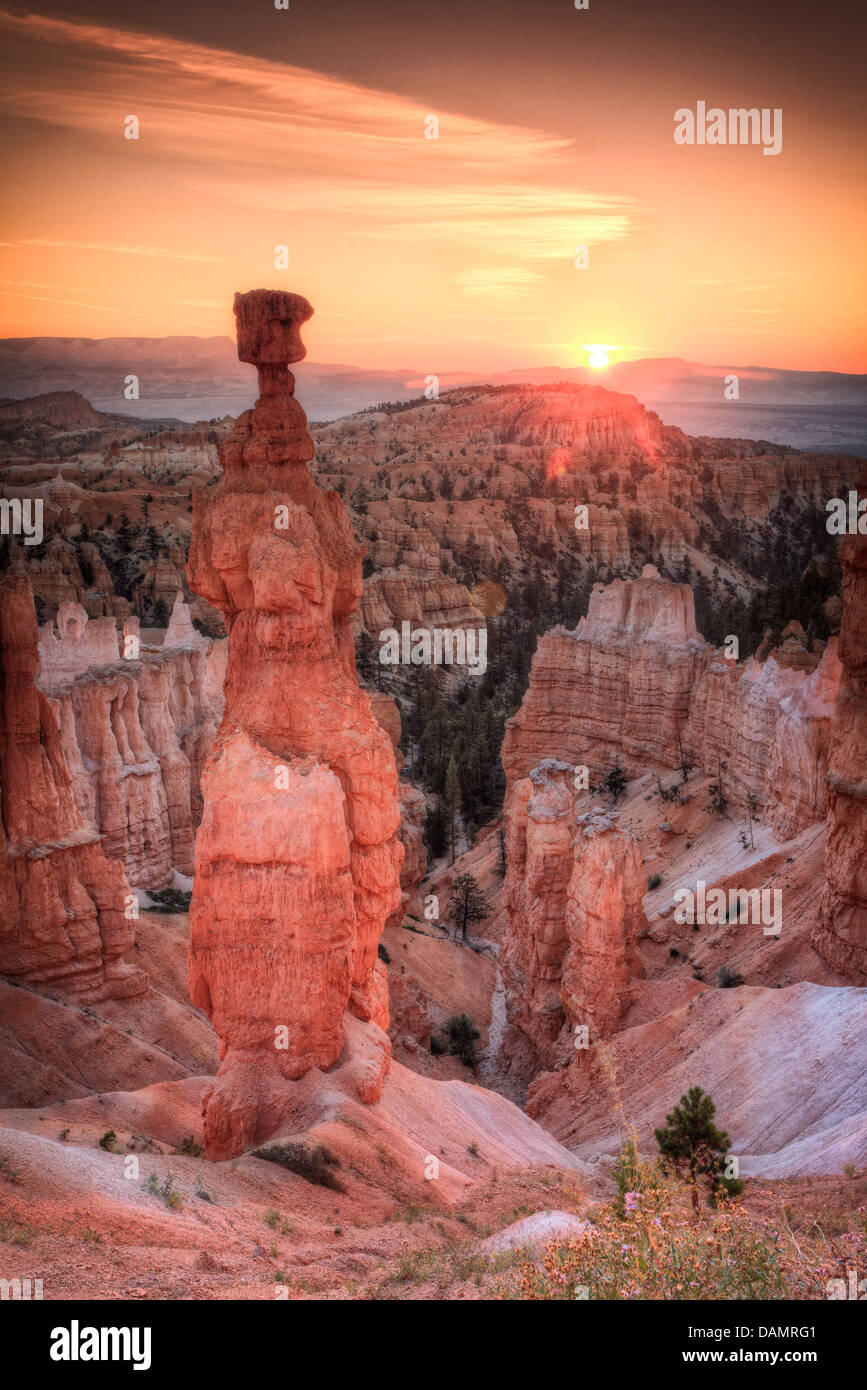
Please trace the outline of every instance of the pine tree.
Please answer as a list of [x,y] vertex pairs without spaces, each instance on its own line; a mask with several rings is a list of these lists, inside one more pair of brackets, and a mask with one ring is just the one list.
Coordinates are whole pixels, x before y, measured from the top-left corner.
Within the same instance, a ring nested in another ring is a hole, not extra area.
[[437,801],[427,810],[424,835],[429,852],[432,858],[439,858],[445,851],[448,846],[447,832],[443,810],[441,802]]
[[443,797],[443,804],[447,822],[448,836],[450,852],[450,863],[454,863],[455,857],[455,836],[457,808],[460,796],[460,791],[457,764],[453,753],[449,759],[446,772]]
[[481,1035],[466,1014],[449,1018],[446,1028],[449,1038],[449,1054],[459,1056],[464,1064],[471,1067],[475,1066],[477,1062],[475,1044]]
[[704,1093],[701,1087],[695,1086],[680,1098],[680,1103],[666,1117],[666,1127],[653,1130],[663,1160],[668,1160],[678,1173],[687,1170],[691,1179],[703,1175],[708,1176],[713,1193],[724,1187],[731,1195],[736,1195],[743,1189],[743,1183],[735,1178],[722,1177],[727,1152],[731,1142],[728,1134],[716,1128],[714,1122],[715,1106],[710,1096]]
[[485,920],[490,915],[491,907],[473,874],[465,872],[456,876],[453,883],[449,907],[449,912],[456,925],[460,928],[463,941],[467,936],[467,928],[469,924]]
[[623,769],[617,761],[612,768],[606,775],[603,782],[603,787],[615,804],[626,790],[627,780]]

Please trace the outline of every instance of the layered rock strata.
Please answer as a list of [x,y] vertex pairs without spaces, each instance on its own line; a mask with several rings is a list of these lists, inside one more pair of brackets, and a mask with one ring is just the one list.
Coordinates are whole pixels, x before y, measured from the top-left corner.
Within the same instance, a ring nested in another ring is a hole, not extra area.
[[[843,676],[831,730],[831,747],[827,779],[829,803],[828,810],[824,892],[813,943],[829,964],[862,983],[867,979],[867,536],[848,535],[840,545],[840,556],[843,568],[843,609],[839,645]],[[867,475],[861,483],[861,494],[867,494]]]
[[40,632],[38,683],[53,711],[60,731],[76,804],[84,823],[102,838],[103,852],[122,861],[131,885],[156,889],[171,883],[175,870],[192,875],[195,832],[201,816],[200,774],[222,713],[225,642],[206,639],[192,627],[189,611],[179,592],[160,650],[142,647],[137,619],[126,618],[120,640],[114,618],[90,619],[79,604],[62,604],[55,621],[44,624]]
[[508,726],[501,757],[510,787],[543,759],[552,757],[603,775],[619,762],[627,776],[680,768],[684,760],[711,776],[723,762],[725,794],[732,803],[744,804],[749,799],[768,812],[778,837],[787,838],[822,818],[827,808],[826,773],[830,724],[841,670],[834,641],[821,654],[808,652],[793,634],[762,663],[752,659],[740,663],[714,649],[697,634],[691,588],[661,579],[653,566],[647,565],[641,579],[594,586],[587,614],[572,633],[558,628],[540,638],[523,704]]
[[219,1159],[268,1138],[291,1106],[291,1082],[315,1067],[330,1068],[341,1056],[347,1010],[367,1025],[373,1061],[364,1072],[363,1099],[377,1100],[388,1061],[387,981],[376,951],[384,921],[400,906],[400,845],[397,773],[391,745],[356,680],[350,618],[362,592],[361,556],[340,497],[317,489],[306,467],[314,452],[288,365],[305,356],[298,329],[313,311],[301,296],[258,290],[235,298],[239,357],[259,368],[260,398],[241,418],[220,454],[224,473],[217,487],[196,497],[188,574],[190,586],[223,614],[229,635],[224,715],[203,776],[204,814],[197,841],[189,970],[192,1002],[207,1012],[218,1033],[222,1066],[203,1103],[207,1154]]
[[74,602],[61,602],[55,618],[42,625],[39,638],[40,674],[43,685],[66,683],[90,668],[102,666],[117,661],[120,655],[116,621],[111,617],[90,620],[83,606]]
[[570,1063],[575,1056],[576,1026],[585,1026],[592,1041],[609,1033],[631,1001],[631,981],[645,975],[637,942],[647,924],[641,904],[645,885],[638,842],[618,827],[616,813],[581,813],[570,764],[547,759],[513,787],[507,823],[507,872],[502,895],[509,925],[501,957],[509,1020],[500,1059],[512,1075],[527,1081],[539,1071]]
[[60,727],[77,804],[86,822],[102,835],[105,852],[122,861],[132,885],[157,889],[170,883],[175,869],[188,876],[193,873],[195,833],[201,816],[200,775],[218,724],[222,702],[210,686],[209,658],[204,652],[176,649],[90,671],[66,686],[47,687],[46,692]]
[[87,1003],[108,997],[125,997],[145,992],[146,978],[121,960],[134,940],[133,900],[122,864],[104,854],[100,835],[79,813],[55,712],[35,683],[39,656],[37,623],[30,582],[23,574],[10,573],[0,581],[0,800],[4,832],[0,848],[0,972],[11,979],[63,992]]

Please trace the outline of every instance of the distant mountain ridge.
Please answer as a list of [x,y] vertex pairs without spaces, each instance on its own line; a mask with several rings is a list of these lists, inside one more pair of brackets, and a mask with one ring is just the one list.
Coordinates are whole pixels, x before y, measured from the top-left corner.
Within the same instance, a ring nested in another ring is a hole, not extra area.
[[[660,414],[665,423],[676,425],[693,435],[762,439],[808,449],[867,454],[867,374],[795,371],[751,365],[705,365],[678,358],[646,358],[614,363],[602,373],[583,367],[543,366],[486,374],[440,371],[439,390],[486,381],[492,384],[593,384],[633,395]],[[41,337],[0,339],[0,398],[18,400],[61,391],[79,391],[98,410],[142,418],[177,418],[190,422],[237,415],[255,400],[255,380],[249,367],[239,362],[230,337],[189,337]],[[406,401],[420,396],[433,367],[374,370],[344,364],[301,362],[296,370],[310,420],[330,421],[386,401]],[[731,402],[724,397],[725,377],[733,373],[739,378],[739,399]],[[129,375],[138,377],[140,398],[129,401],[123,392]]]

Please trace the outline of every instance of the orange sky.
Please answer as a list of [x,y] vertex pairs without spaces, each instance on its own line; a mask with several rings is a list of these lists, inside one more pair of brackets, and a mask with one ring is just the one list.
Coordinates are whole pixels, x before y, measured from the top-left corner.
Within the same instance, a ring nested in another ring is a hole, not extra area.
[[[756,77],[756,67],[637,64],[629,73],[599,50],[574,51],[574,102],[563,102],[569,55],[515,89],[511,56],[441,72],[408,76],[406,61],[369,75],[338,53],[330,76],[327,39],[320,39],[318,67],[288,62],[287,14],[274,11],[271,58],[200,38],[133,30],[137,9],[117,7],[113,24],[0,9],[4,87],[0,110],[7,153],[0,278],[3,336],[102,336],[232,333],[232,293],[260,286],[293,288],[311,298],[317,313],[305,332],[310,358],[376,367],[477,371],[586,362],[585,343],[617,344],[619,357],[678,355],[710,363],[758,363],[792,368],[864,371],[865,312],[863,139],[840,98],[823,106],[800,97],[792,75]],[[679,147],[673,142],[674,110],[701,97],[719,105],[783,106],[783,153],[766,158],[757,147]],[[289,271],[273,268],[276,244],[289,245]],[[123,139],[124,117],[139,117],[140,140]],[[575,247],[589,246],[589,269],[573,267]],[[439,140],[424,139],[425,117],[439,119]],[[594,24],[593,10],[568,15],[569,25]]]

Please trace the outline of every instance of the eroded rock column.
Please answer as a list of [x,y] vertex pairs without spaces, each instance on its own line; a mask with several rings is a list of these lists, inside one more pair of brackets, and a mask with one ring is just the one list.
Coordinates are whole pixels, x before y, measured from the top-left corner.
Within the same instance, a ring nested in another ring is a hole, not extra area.
[[191,588],[223,613],[229,635],[224,716],[203,775],[204,814],[197,841],[190,956],[190,996],[212,1019],[220,1041],[221,1070],[204,1103],[206,1150],[211,1158],[227,1157],[274,1134],[291,1104],[291,1082],[314,1067],[329,1068],[341,1058],[347,1009],[380,1034],[382,1064],[377,1075],[366,1074],[363,1099],[376,1100],[387,1065],[387,981],[376,951],[383,924],[400,903],[400,845],[397,775],[389,738],[372,715],[370,698],[358,688],[349,620],[362,592],[361,554],[339,495],[317,489],[306,467],[314,452],[288,365],[306,355],[298,332],[313,310],[301,296],[258,290],[235,298],[239,358],[257,365],[261,393],[254,409],[243,414],[221,452],[223,475],[217,487],[196,496],[188,575]]
[[[827,781],[829,793],[824,890],[812,943],[831,965],[861,984],[867,979],[867,536],[848,535],[839,547],[843,571],[843,608],[839,644],[842,678],[831,728],[831,752]],[[867,474],[861,482],[861,493],[867,492]]]
[[573,767],[549,758],[513,787],[507,815],[507,874],[502,895],[509,922],[501,958],[509,1022],[500,1058],[513,1078],[527,1083],[540,1071],[567,1065],[575,1059],[575,1027],[586,1026],[593,1042],[612,1031],[632,1000],[632,981],[645,975],[637,940],[647,925],[642,905],[644,879],[638,842],[619,827],[617,812],[580,812],[581,803],[573,788]]

